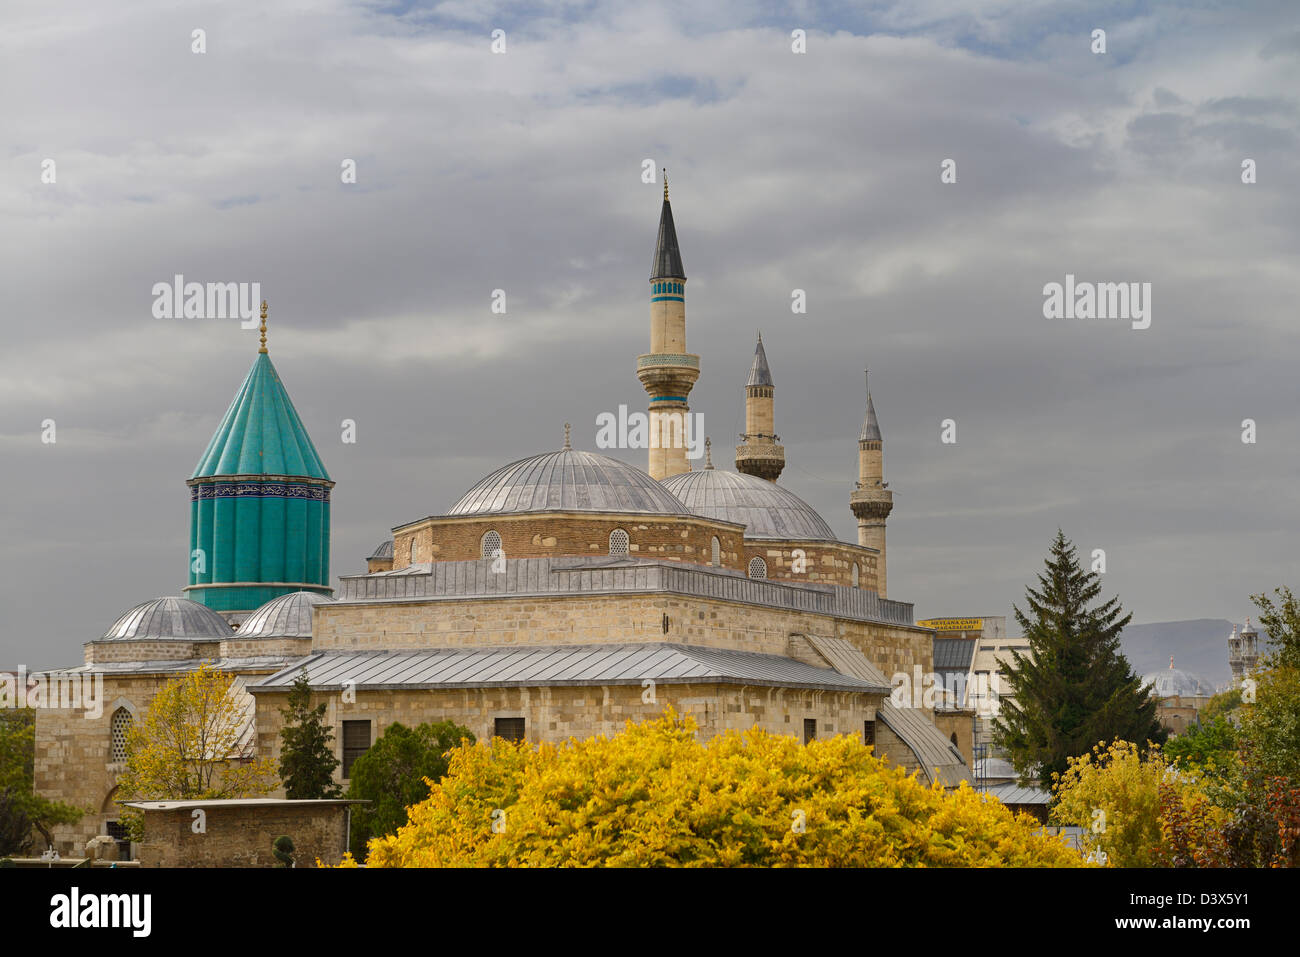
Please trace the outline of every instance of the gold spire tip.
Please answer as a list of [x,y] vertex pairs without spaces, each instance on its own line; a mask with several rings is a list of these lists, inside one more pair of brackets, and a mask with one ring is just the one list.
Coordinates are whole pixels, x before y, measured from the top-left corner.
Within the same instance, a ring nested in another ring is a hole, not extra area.
[[664,182],[664,200],[668,202],[669,196],[669,192],[668,175],[666,167],[663,168]]
[[571,425],[567,421],[564,425],[565,434],[564,447],[565,450],[571,450],[570,437]]
[[711,458],[711,437],[706,437],[705,441],[706,461],[705,468],[710,470],[714,468]]
[[266,342],[268,303],[264,299],[261,303],[260,346],[259,353],[264,354],[268,353]]

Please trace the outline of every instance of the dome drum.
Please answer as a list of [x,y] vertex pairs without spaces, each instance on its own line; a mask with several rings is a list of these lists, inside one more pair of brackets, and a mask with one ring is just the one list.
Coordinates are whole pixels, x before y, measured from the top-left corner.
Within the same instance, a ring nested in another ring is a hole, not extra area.
[[394,529],[393,571],[432,561],[490,560],[483,543],[491,536],[505,559],[565,556],[603,557],[624,552],[620,531],[626,533],[626,557],[689,562],[702,565],[712,565],[713,540],[717,538],[721,568],[742,569],[743,531],[733,524],[697,516],[653,515],[612,512],[598,513],[557,511],[543,513],[529,512],[494,515],[433,517]]

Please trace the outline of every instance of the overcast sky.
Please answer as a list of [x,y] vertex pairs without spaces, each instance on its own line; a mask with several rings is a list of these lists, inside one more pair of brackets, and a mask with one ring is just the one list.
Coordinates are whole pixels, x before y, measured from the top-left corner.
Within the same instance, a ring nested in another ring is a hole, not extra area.
[[[919,3],[313,3],[7,0],[0,12],[0,265],[5,340],[0,355],[0,667],[72,665],[123,610],[186,584],[189,475],[256,354],[257,336],[234,320],[157,319],[150,313],[157,281],[259,282],[271,306],[270,353],[334,480],[332,573],[356,573],[394,525],[445,510],[480,477],[505,462],[558,447],[571,420],[575,447],[593,449],[597,413],[646,406],[634,359],[649,348],[648,278],[663,185],[642,183],[643,160],[668,167],[687,286],[688,345],[703,369],[690,399],[726,468],[743,421],[743,385],[761,328],[776,385],[776,418],[789,463],[780,483],[809,501],[847,541],[857,541],[849,500],[869,365],[895,507],[888,526],[890,598],[915,602],[917,616],[1007,614],[1037,573],[1058,525],[1085,552],[1106,549],[1105,587],[1142,621],[1250,615],[1249,593],[1300,583],[1296,301],[1300,256],[1300,15],[1293,0],[1236,4],[991,0]],[[1077,280],[1152,284],[1150,329],[1117,320],[1043,318],[1044,284]],[[807,290],[807,314],[791,313],[794,288]],[[490,312],[492,290],[506,290],[507,314]],[[342,420],[357,421],[357,443],[341,442]],[[956,444],[941,443],[942,420],[956,420]],[[793,29],[807,31],[807,53],[791,52]],[[955,160],[957,183],[940,183],[943,160]],[[1242,160],[1255,160],[1257,183],[1242,184]],[[357,183],[340,182],[344,160],[356,161]],[[1257,443],[1241,442],[1245,418],[1257,422]],[[41,442],[43,420],[56,420],[57,442]],[[206,30],[206,53],[191,52],[195,28]],[[505,30],[506,53],[491,52],[494,29]],[[1096,28],[1106,30],[1106,53],[1091,52]],[[42,183],[43,160],[55,160],[55,183]],[[643,451],[616,454],[644,468]]]

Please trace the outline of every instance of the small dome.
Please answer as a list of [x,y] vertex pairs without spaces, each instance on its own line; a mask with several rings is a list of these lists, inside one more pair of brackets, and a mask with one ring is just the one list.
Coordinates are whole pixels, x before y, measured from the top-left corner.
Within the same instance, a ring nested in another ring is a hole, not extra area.
[[1152,685],[1151,696],[1162,698],[1176,696],[1186,697],[1197,696],[1207,696],[1213,694],[1213,689],[1199,677],[1191,673],[1170,667],[1143,676],[1143,683]]
[[394,556],[394,539],[388,539],[378,545],[371,555],[367,558],[374,560],[391,560]]
[[102,640],[119,640],[169,638],[200,640],[228,638],[233,632],[226,619],[209,607],[181,597],[163,597],[141,603],[122,615],[104,635]]
[[314,592],[298,591],[274,599],[264,604],[245,619],[236,635],[241,638],[300,637],[310,638],[312,634],[312,609],[318,604],[335,602],[334,598]]
[[813,508],[793,493],[771,482],[756,476],[715,469],[675,474],[660,483],[678,498],[691,513],[719,520],[746,525],[746,539],[767,539],[837,541],[834,531]]
[[689,511],[662,485],[640,469],[604,455],[566,448],[562,450],[533,456],[502,467],[476,483],[446,514],[455,516],[553,511],[621,512],[684,515]]

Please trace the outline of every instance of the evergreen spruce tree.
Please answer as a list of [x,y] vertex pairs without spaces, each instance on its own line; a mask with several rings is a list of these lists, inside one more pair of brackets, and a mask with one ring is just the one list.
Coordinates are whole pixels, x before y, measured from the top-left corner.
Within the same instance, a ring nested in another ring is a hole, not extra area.
[[1162,744],[1167,735],[1155,718],[1155,703],[1119,648],[1119,635],[1133,616],[1124,613],[1116,598],[1090,608],[1102,590],[1099,575],[1082,569],[1074,547],[1059,529],[1037,589],[1027,588],[1028,614],[1015,607],[1014,612],[1032,652],[1027,656],[1015,651],[995,728],[996,740],[1006,749],[1023,782],[1035,781],[1050,791],[1054,774],[1066,771],[1068,758],[1083,755],[1099,743],[1126,740],[1145,750],[1149,742]]
[[287,707],[280,710],[286,722],[281,730],[282,748],[279,772],[288,799],[339,798],[342,793],[341,788],[333,779],[333,773],[340,761],[335,757],[331,743],[334,733],[324,725],[325,703],[311,708],[311,692],[307,674],[303,673],[294,682],[289,693]]

